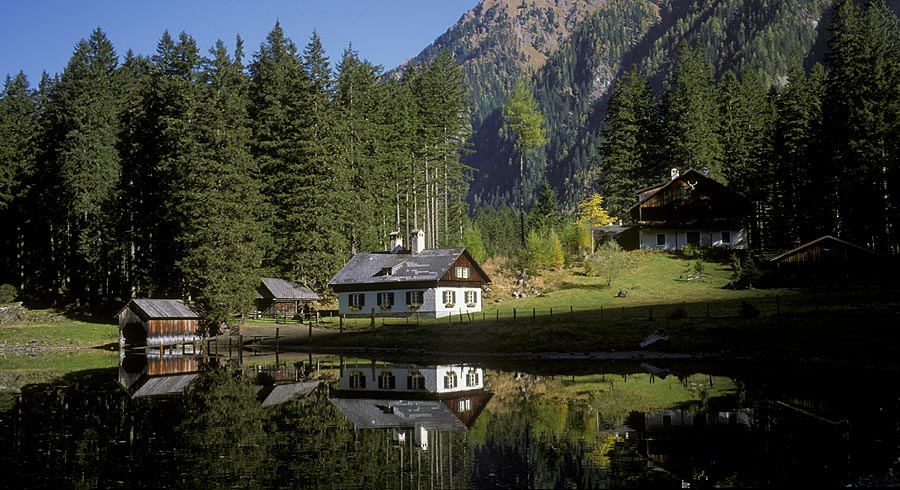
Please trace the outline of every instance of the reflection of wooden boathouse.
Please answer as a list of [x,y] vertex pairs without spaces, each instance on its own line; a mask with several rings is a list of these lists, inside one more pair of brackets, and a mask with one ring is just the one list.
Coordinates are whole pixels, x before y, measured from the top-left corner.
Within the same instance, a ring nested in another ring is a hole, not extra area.
[[188,344],[193,345],[201,340],[200,333],[200,316],[181,300],[167,299],[133,299],[118,313],[120,348],[157,348],[161,350],[168,346],[184,346]]

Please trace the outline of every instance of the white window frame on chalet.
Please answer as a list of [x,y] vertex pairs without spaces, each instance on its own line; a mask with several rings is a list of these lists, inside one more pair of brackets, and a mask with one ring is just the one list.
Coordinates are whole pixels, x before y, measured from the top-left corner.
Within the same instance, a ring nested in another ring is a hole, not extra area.
[[442,292],[442,296],[443,304],[448,308],[452,308],[456,303],[456,291],[452,290],[445,290]]
[[458,266],[454,268],[454,276],[458,279],[469,279],[471,276],[471,272],[470,267]]
[[473,307],[477,305],[478,299],[478,292],[475,290],[466,290],[465,293],[465,301],[468,307]]
[[365,293],[350,293],[348,296],[348,306],[352,309],[362,309],[365,305]]

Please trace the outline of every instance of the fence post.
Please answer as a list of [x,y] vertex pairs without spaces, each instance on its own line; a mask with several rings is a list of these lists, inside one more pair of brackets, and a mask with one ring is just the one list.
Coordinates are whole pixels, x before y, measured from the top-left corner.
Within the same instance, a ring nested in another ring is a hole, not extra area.
[[516,308],[513,308],[513,318],[514,322],[516,321],[517,313]]
[[600,309],[600,319],[603,320],[603,307],[601,304]]
[[532,316],[533,322],[536,318],[536,308],[533,308],[533,314]]
[[499,309],[495,310],[496,323],[497,322],[499,322]]
[[570,305],[570,320],[574,319],[573,318],[573,306]]

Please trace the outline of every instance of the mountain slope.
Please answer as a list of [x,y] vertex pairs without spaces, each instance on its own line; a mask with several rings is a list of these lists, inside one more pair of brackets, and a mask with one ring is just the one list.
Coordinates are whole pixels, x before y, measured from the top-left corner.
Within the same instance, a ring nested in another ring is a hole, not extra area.
[[[474,129],[472,152],[465,161],[477,171],[470,189],[470,201],[473,206],[510,204],[517,184],[517,172],[513,165],[512,143],[503,130],[500,109],[512,84],[520,77],[530,77],[550,134],[550,142],[541,154],[530,160],[526,182],[526,199],[529,203],[546,178],[565,205],[571,205],[595,187],[602,170],[597,150],[601,140],[607,97],[618,76],[635,64],[649,77],[657,97],[664,91],[666,74],[680,42],[697,43],[711,62],[717,79],[727,72],[752,71],[765,85],[781,85],[792,61],[803,60],[808,66],[824,53],[830,12],[835,0],[561,0],[554,2],[527,0],[484,0],[411,62],[427,62],[443,49],[449,49],[460,65],[471,95]],[[900,0],[890,1],[896,11]]]

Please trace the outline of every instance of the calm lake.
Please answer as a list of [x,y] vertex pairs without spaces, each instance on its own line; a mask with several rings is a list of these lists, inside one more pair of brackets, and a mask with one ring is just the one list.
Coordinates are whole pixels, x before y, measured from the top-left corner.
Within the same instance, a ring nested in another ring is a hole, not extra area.
[[189,356],[120,356],[120,367],[73,373],[53,384],[28,384],[18,393],[0,394],[0,466],[5,470],[1,486],[16,488],[370,488],[423,489],[446,488],[622,488],[789,487],[816,488],[900,485],[900,383],[894,371],[826,367],[818,364],[694,363],[683,361],[567,361],[462,363],[423,359],[404,362],[305,354],[281,358],[279,366],[220,360],[207,361]]

